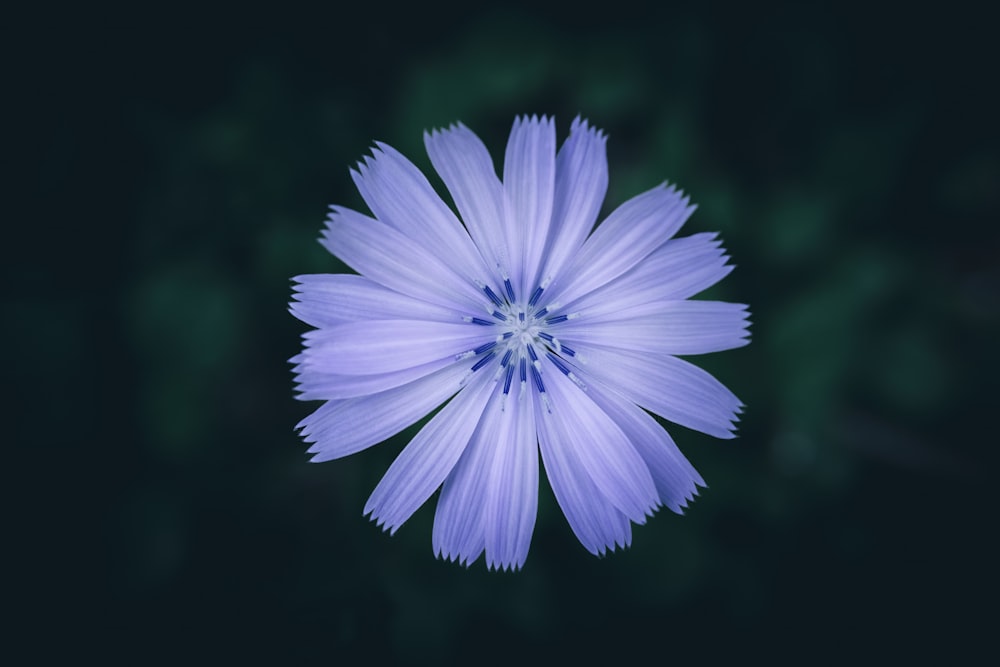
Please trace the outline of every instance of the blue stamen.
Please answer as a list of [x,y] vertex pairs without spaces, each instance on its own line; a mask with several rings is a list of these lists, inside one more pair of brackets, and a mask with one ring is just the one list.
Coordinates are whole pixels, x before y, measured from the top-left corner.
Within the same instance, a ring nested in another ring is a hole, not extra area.
[[560,345],[560,351],[565,354],[572,357],[576,355],[575,350],[565,345]]
[[512,365],[507,367],[506,375],[505,379],[503,393],[505,394],[509,394],[509,390],[511,385],[514,371],[514,367]]
[[537,388],[540,393],[544,393],[545,389],[540,372],[538,370],[535,366],[531,367],[532,374],[535,384]]
[[496,341],[491,341],[480,346],[476,348],[473,352],[477,355],[488,351],[492,349],[497,345]]
[[498,296],[488,285],[484,285],[483,290],[486,294],[496,306],[503,307],[503,302]]
[[548,312],[548,308],[543,308],[535,314],[536,319],[537,318],[544,317]]
[[539,331],[538,336],[547,342],[553,342],[554,339],[553,336],[545,332],[540,332]]
[[511,283],[509,279],[505,277],[504,282],[504,286],[508,297],[510,302],[513,303],[515,300],[515,296],[513,288]]
[[536,288],[531,297],[528,304],[529,307],[533,307],[537,302],[540,297],[545,290],[540,286]]
[[522,310],[522,312],[519,312],[519,318],[520,322],[524,322],[525,320],[525,314]]
[[520,360],[520,378],[521,382],[525,382],[527,375],[527,366],[526,359],[522,357]]
[[548,352],[546,356],[563,374],[568,376],[571,371],[557,356],[550,352]]
[[527,348],[529,354],[532,360],[532,362],[534,362],[538,361],[538,357],[534,350],[534,349],[532,345],[528,345]]
[[507,321],[507,317],[502,313],[496,310],[494,310],[492,314],[492,316],[502,322],[506,322]]
[[501,362],[501,366],[506,367],[508,364],[514,350],[508,349],[503,357]]
[[559,315],[554,317],[546,319],[545,322],[548,326],[549,325],[560,323],[568,320],[568,315]]
[[478,370],[487,364],[496,356],[496,352],[492,352],[486,356],[481,359],[470,369],[474,372]]
[[484,320],[480,318],[476,317],[471,317],[471,323],[483,326],[495,326],[492,322]]
[[510,331],[503,333],[503,339],[506,339],[504,340],[511,338],[514,334],[514,333]]

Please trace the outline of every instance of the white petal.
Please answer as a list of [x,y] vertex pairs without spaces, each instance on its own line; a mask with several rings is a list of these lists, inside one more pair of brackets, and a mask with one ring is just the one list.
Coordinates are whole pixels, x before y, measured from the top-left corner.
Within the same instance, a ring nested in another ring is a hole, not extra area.
[[553,431],[556,445],[572,449],[576,457],[602,494],[619,510],[635,523],[644,523],[647,514],[652,514],[657,504],[657,494],[647,466],[623,433],[610,417],[593,402],[585,392],[552,366],[547,366],[554,371],[545,374],[545,385],[551,397],[552,413],[542,415],[543,420],[550,417],[556,427]]
[[540,407],[537,395],[533,393],[538,429],[539,445],[547,477],[557,500],[573,531],[583,546],[594,555],[603,555],[605,551],[628,546],[631,541],[631,527],[628,518],[613,505],[598,489],[577,457],[572,447],[566,447],[564,443],[566,436],[560,421]]
[[696,208],[688,205],[688,198],[674,188],[661,186],[634,197],[617,208],[592,234],[563,274],[556,277],[551,298],[565,304],[607,283],[631,269],[673,235]]
[[474,284],[460,277],[435,255],[426,251],[389,226],[349,209],[334,207],[321,241],[328,250],[365,277],[395,291],[452,309],[481,311],[484,306],[484,299]]
[[556,171],[555,154],[555,128],[553,119],[549,118],[516,118],[509,138],[504,161],[503,184],[505,191],[507,240],[511,258],[511,273],[513,282],[524,293],[535,288],[538,280],[538,271],[551,219]]
[[490,568],[505,569],[520,569],[526,560],[536,519],[538,494],[538,449],[533,400],[508,400],[500,418],[500,428],[495,440],[494,454],[487,489],[485,520],[485,546],[487,563]]
[[482,374],[476,377],[425,425],[394,461],[368,500],[363,512],[392,534],[439,488],[464,451],[480,420],[486,403],[496,386],[489,375]]
[[669,240],[629,271],[600,288],[582,296],[571,304],[565,304],[568,311],[586,310],[589,319],[595,320],[603,316],[609,316],[613,320],[621,310],[635,305],[657,301],[686,299],[707,288],[728,274],[734,267],[725,265],[728,258],[713,233],[699,233],[691,236]]
[[307,346],[301,355],[306,363],[322,364],[325,369],[343,375],[369,375],[393,372],[448,358],[470,351],[493,339],[489,332],[491,328],[462,323],[455,324],[414,320],[375,320],[340,324],[308,332],[303,336]]
[[581,345],[576,348],[577,358],[586,363],[575,367],[579,376],[598,380],[636,404],[668,420],[689,428],[724,439],[734,438],[735,426],[742,404],[736,396],[707,372],[690,363],[672,356],[644,355],[603,347]]
[[632,403],[597,386],[592,386],[588,393],[594,400],[620,427],[647,464],[654,481],[661,502],[674,512],[681,513],[683,509],[698,493],[697,486],[705,486],[704,481],[687,459],[683,455],[667,432],[646,412]]
[[315,327],[322,327],[363,320],[410,319],[430,320],[442,322],[459,322],[463,316],[462,312],[408,296],[382,286],[362,276],[351,274],[315,274],[297,276],[293,303],[289,304],[291,312],[302,321]]
[[419,420],[459,390],[461,382],[468,372],[466,364],[453,364],[445,369],[408,384],[376,394],[355,398],[329,401],[299,423],[296,428],[301,430],[302,437],[308,443],[315,443],[308,451],[314,454],[313,462],[327,461],[349,455],[383,441]]
[[712,301],[694,301],[685,300],[654,302],[623,309],[617,319],[593,323],[585,310],[580,311],[580,317],[552,327],[560,342],[574,347],[581,343],[598,345],[652,355],[688,355],[708,353],[741,347],[749,342],[747,306],[740,304]]
[[577,117],[574,121],[569,136],[560,149],[556,161],[556,175],[552,221],[546,246],[545,267],[540,276],[541,280],[558,274],[568,261],[578,253],[596,221],[607,190],[608,170],[606,151],[606,136]]
[[444,182],[454,201],[461,217],[498,284],[502,277],[495,267],[509,264],[503,231],[504,199],[502,186],[489,153],[479,138],[464,125],[458,124],[447,129],[424,134],[425,145],[433,166]]
[[448,258],[457,271],[469,280],[482,280],[488,276],[482,259],[464,227],[437,194],[417,167],[392,147],[382,143],[377,143],[378,148],[372,151],[373,157],[358,165],[358,170],[351,173],[359,191],[371,210],[379,220],[396,229],[431,252]]

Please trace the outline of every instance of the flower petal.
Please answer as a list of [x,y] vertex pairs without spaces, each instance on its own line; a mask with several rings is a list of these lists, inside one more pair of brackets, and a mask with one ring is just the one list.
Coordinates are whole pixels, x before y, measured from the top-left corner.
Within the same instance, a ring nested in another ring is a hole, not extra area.
[[393,533],[438,489],[451,471],[467,446],[481,418],[485,404],[496,387],[489,375],[484,374],[476,377],[425,425],[394,461],[370,497],[364,509],[364,514],[370,516],[380,527]]
[[587,394],[560,372],[546,373],[545,385],[551,397],[552,413],[542,414],[542,421],[550,420],[556,425],[552,432],[555,437],[555,445],[573,450],[576,458],[601,492],[615,507],[636,523],[644,523],[647,514],[651,514],[657,505],[657,496],[655,486],[645,463],[614,421],[589,398]]
[[538,449],[533,400],[511,400],[506,403],[506,409],[501,408],[499,432],[495,440],[494,453],[487,489],[485,517],[485,547],[487,564],[492,569],[520,569],[526,560],[536,519],[538,495]]
[[618,319],[592,322],[585,311],[580,311],[580,317],[555,326],[560,341],[574,348],[581,343],[598,345],[652,355],[693,355],[725,350],[744,346],[749,342],[747,305],[714,301],[697,301],[684,300],[647,303],[622,310]]
[[687,237],[671,239],[620,277],[568,304],[565,310],[574,311],[586,310],[588,319],[593,320],[606,316],[613,320],[621,310],[635,305],[666,300],[686,299],[714,284],[729,273],[734,267],[725,263],[728,259],[715,233],[701,233]]
[[627,547],[631,542],[631,527],[628,518],[621,512],[600,492],[571,447],[565,447],[566,436],[560,420],[547,413],[540,405],[538,396],[534,395],[540,449],[547,477],[554,494],[571,528],[583,546],[594,555],[602,555],[608,550]]
[[491,463],[499,442],[500,419],[503,414],[498,405],[497,395],[499,388],[495,386],[493,397],[488,401],[482,417],[468,445],[457,463],[445,480],[436,509],[432,536],[433,550],[436,555],[469,566],[485,549],[485,521],[486,499],[491,471]]
[[503,233],[504,200],[503,189],[488,151],[479,138],[465,126],[459,123],[447,129],[430,132],[424,135],[425,146],[433,166],[444,182],[452,197],[461,217],[497,283],[502,283],[502,276],[496,267],[508,264],[506,243]]
[[672,236],[696,208],[688,205],[688,198],[673,187],[660,186],[634,197],[617,208],[591,235],[562,275],[554,277],[559,286],[554,289],[551,298],[566,304],[607,283],[632,268]]
[[431,252],[448,258],[457,271],[470,280],[481,280],[488,275],[483,260],[464,227],[432,188],[423,173],[397,150],[381,142],[376,142],[377,148],[372,151],[373,157],[358,165],[358,171],[352,170],[351,175],[360,193],[377,219],[396,229]]
[[305,360],[300,354],[293,358],[293,362],[300,362],[295,368],[297,387],[301,394],[295,397],[301,400],[326,400],[350,398],[377,393],[407,384],[455,363],[454,358],[446,358],[394,372],[366,375],[344,375],[322,369],[326,366],[324,358]]
[[538,280],[537,274],[551,220],[556,172],[555,151],[555,128],[553,118],[516,118],[509,137],[504,161],[503,184],[506,195],[505,226],[511,261],[510,271],[513,283],[524,293],[534,289]]
[[607,190],[608,170],[606,151],[606,136],[577,117],[573,122],[569,136],[560,149],[556,159],[556,174],[552,220],[545,252],[545,267],[540,276],[542,282],[558,273],[580,249],[596,221]]
[[308,332],[303,336],[307,346],[302,355],[304,362],[320,364],[331,372],[346,375],[370,375],[399,371],[471,351],[492,339],[487,327],[461,323],[457,324],[412,320],[376,320],[340,324]]
[[315,443],[308,451],[314,455],[312,462],[322,462],[346,456],[383,441],[414,423],[446,400],[461,388],[461,380],[469,373],[465,364],[453,364],[447,368],[405,385],[368,396],[329,401],[299,423],[296,428],[301,430],[302,437],[308,443]]
[[385,224],[346,208],[333,207],[321,243],[333,254],[364,276],[386,287],[406,295],[452,309],[481,311],[485,306],[485,300],[473,284],[461,278],[435,255],[416,245],[399,232]]
[[704,480],[680,451],[668,433],[646,412],[632,403],[598,386],[591,386],[588,391],[591,397],[620,427],[648,466],[656,487],[661,503],[676,513],[682,513],[683,508],[698,494],[697,486],[705,487]]
[[445,322],[459,322],[463,316],[461,312],[402,294],[382,286],[362,276],[351,274],[314,274],[295,277],[294,300],[290,305],[290,311],[299,319],[315,327],[324,327],[343,323],[367,320],[408,319],[418,319]]
[[688,362],[672,356],[644,355],[605,347],[579,345],[576,349],[576,358],[585,364],[578,366],[569,363],[580,377],[596,379],[638,405],[672,422],[720,438],[729,439],[735,437],[734,430],[742,404],[736,396],[710,374]]

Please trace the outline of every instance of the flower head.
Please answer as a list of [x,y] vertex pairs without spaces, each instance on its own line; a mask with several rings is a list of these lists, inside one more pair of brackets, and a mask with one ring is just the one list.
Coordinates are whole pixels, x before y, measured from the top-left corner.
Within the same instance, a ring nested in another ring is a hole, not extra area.
[[428,156],[452,197],[460,218],[443,202],[420,171],[396,150],[380,142],[350,175],[374,217],[334,205],[320,243],[359,274],[297,276],[292,314],[316,329],[304,334],[305,349],[293,359],[301,399],[326,402],[298,425],[317,462],[336,459],[375,445],[440,408],[397,457],[367,502],[364,513],[393,533],[440,487],[433,532],[435,554],[467,565],[484,553],[489,568],[520,569],[526,558],[536,517],[540,455],[555,496],[578,540],[596,556],[631,543],[631,523],[641,524],[661,505],[679,513],[705,483],[652,415],[721,438],[732,438],[741,402],[714,377],[680,357],[739,347],[749,342],[745,305],[687,299],[723,278],[732,268],[713,233],[672,238],[695,208],[675,187],[658,186],[623,203],[594,229],[607,186],[606,136],[578,118],[557,153],[553,119],[530,117],[513,122],[500,180],[485,145],[463,124],[424,134]]

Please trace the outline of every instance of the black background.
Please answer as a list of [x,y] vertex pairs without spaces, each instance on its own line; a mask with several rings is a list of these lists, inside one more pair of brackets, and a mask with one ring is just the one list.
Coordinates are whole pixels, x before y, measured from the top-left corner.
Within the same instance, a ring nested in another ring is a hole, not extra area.
[[[87,655],[133,664],[166,661],[464,664],[751,659],[804,664],[844,659],[976,660],[993,652],[996,515],[992,512],[998,360],[1000,173],[996,128],[994,23],[971,5],[837,4],[706,3],[696,8],[638,6],[327,5],[321,12],[274,7],[46,7],[12,10],[4,21],[6,219],[3,270],[7,447],[7,595],[13,649],[38,660]],[[412,431],[347,460],[311,466],[292,427],[314,407],[294,401],[288,363],[305,328],[286,313],[292,275],[344,270],[315,243],[328,203],[362,207],[346,171],[375,140],[387,141],[429,172],[421,131],[462,120],[499,156],[515,113],[555,114],[561,139],[578,112],[609,133],[610,185],[606,210],[665,179],[679,183],[701,207],[682,233],[719,230],[739,268],[707,296],[751,304],[754,340],[748,348],[699,359],[748,404],[737,441],[722,442],[673,426],[670,431],[710,485],[683,518],[663,512],[635,532],[632,549],[595,560],[575,541],[544,481],[535,536],[524,572],[509,575],[435,561],[429,544],[433,499],[391,539],[360,516],[365,498]]]

